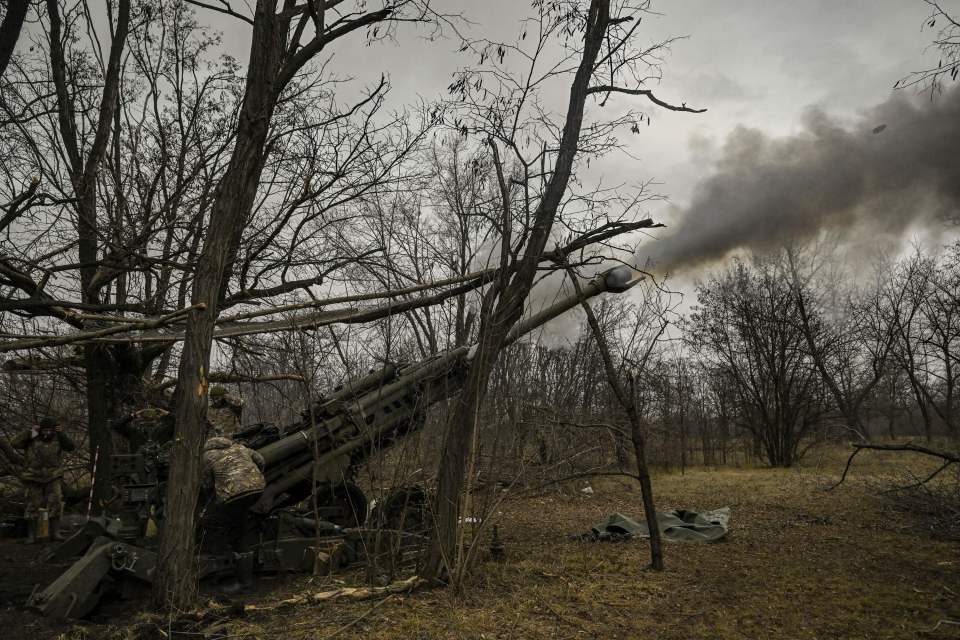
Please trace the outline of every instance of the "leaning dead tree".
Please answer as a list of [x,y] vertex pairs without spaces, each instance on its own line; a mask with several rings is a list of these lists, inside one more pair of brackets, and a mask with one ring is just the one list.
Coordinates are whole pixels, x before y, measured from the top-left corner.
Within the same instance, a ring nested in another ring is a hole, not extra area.
[[[626,385],[616,366],[604,333],[590,303],[584,296],[576,274],[572,269],[568,269],[568,275],[576,293],[581,299],[581,305],[601,356],[608,383],[614,395],[628,417],[637,470],[637,479],[640,483],[645,516],[650,535],[651,555],[651,567],[658,572],[664,569],[661,534],[658,523],[652,486],[647,460],[646,444],[636,397],[636,374],[630,371],[626,373]],[[644,366],[649,357],[649,348],[642,358]],[[657,342],[655,337],[650,343],[651,348]],[[661,334],[666,328],[665,323],[659,330]]]
[[909,442],[900,444],[888,444],[864,442],[851,443],[853,450],[848,458],[841,476],[837,483],[827,488],[828,491],[835,489],[845,482],[855,458],[863,451],[871,450],[915,453],[939,459],[943,464],[911,487],[901,487],[900,489],[915,487],[928,483],[955,464],[960,464],[960,454],[952,452],[914,444]]

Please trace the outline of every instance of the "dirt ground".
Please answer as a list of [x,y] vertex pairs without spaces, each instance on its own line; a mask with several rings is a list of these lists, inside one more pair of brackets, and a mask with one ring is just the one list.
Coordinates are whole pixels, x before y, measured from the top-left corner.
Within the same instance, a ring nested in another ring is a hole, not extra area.
[[[875,497],[874,483],[910,469],[920,474],[928,462],[884,454],[862,454],[848,483],[829,493],[822,489],[838,477],[844,459],[839,451],[812,455],[801,469],[697,469],[656,475],[658,509],[731,507],[731,533],[725,541],[711,545],[666,545],[666,572],[645,571],[650,547],[645,542],[593,543],[568,539],[615,510],[641,519],[640,494],[624,481],[593,482],[594,495],[584,495],[575,488],[509,500],[496,516],[506,548],[507,561],[481,563],[460,598],[445,590],[427,590],[361,602],[338,601],[269,609],[284,598],[362,582],[360,573],[324,578],[301,577],[261,582],[258,594],[246,600],[259,608],[215,625],[217,615],[208,610],[205,625],[220,638],[405,638],[570,638],[593,637],[679,639],[785,638],[792,639],[960,638],[960,606],[960,543],[938,539],[929,531],[917,531],[917,520]],[[3,581],[0,587],[0,628],[22,630],[24,638],[161,638],[163,623],[142,614],[131,619],[122,611],[103,623],[55,627],[19,609],[24,572],[35,582],[50,570],[32,565],[23,545],[0,547]]]

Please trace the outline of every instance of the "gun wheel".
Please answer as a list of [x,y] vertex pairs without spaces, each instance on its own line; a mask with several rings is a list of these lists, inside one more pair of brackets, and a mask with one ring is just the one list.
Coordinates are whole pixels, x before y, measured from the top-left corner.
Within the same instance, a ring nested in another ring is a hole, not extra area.
[[430,530],[430,502],[429,497],[425,489],[421,487],[401,487],[393,490],[387,495],[383,501],[374,507],[371,520],[374,527],[378,528],[426,535]]
[[328,484],[317,488],[316,493],[317,507],[321,518],[345,528],[354,528],[361,527],[366,520],[367,514],[367,499],[361,488],[355,484],[350,482]]

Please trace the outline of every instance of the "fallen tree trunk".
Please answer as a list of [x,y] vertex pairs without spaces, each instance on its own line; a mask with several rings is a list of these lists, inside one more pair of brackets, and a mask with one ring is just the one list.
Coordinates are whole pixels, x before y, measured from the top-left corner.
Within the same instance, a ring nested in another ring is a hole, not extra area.
[[960,462],[960,454],[933,449],[928,447],[915,445],[911,443],[895,444],[879,444],[867,442],[863,443],[851,443],[854,450],[849,457],[840,480],[825,490],[830,491],[843,484],[846,479],[855,457],[863,450],[870,450],[912,452],[939,458],[944,460],[944,464],[918,484],[924,484],[928,482],[952,465]]

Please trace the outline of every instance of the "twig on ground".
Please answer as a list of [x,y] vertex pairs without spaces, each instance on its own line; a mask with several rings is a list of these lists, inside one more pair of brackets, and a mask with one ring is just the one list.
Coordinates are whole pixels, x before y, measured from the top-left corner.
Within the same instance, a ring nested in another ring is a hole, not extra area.
[[412,577],[381,587],[346,587],[329,591],[315,593],[282,600],[272,605],[265,606],[253,605],[246,605],[244,611],[258,611],[273,610],[302,604],[317,603],[330,600],[345,599],[358,601],[371,599],[383,595],[393,595],[403,593],[409,593],[427,584],[428,580],[419,576]]
[[937,631],[943,625],[960,626],[960,621],[947,619],[940,619],[934,627],[928,630],[921,631],[921,633],[927,634],[931,634]]

